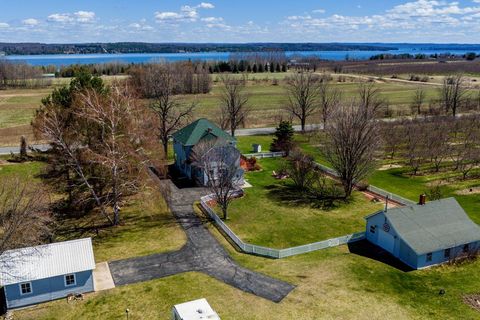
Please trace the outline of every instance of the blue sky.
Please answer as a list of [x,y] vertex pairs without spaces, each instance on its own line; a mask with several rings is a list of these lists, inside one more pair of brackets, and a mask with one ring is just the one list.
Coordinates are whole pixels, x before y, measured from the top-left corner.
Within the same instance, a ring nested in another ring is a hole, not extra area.
[[129,0],[84,0],[80,1],[40,0],[0,0],[0,42],[24,42],[29,41],[54,43],[99,41],[104,42],[129,41],[164,42],[424,42],[451,43],[480,43],[480,0],[445,1],[427,0],[396,1],[368,0],[299,0],[295,1],[245,0],[230,1],[222,0],[203,1]]

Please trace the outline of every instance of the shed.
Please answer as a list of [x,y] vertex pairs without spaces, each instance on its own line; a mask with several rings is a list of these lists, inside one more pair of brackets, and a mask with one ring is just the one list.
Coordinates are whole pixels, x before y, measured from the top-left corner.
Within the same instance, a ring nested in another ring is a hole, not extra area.
[[86,238],[69,241],[60,242],[37,246],[6,251],[0,256],[0,262],[9,272],[0,272],[0,284],[4,291],[7,309],[22,307],[65,297],[71,294],[85,293],[94,291],[93,277],[92,272],[95,267],[95,263],[91,238]]
[[367,240],[389,252],[395,257],[414,269],[419,269],[446,262],[461,255],[477,252],[480,248],[480,227],[470,219],[454,197],[430,202],[423,205],[416,205],[396,208],[378,212],[367,217],[366,236]]
[[202,298],[197,300],[175,305],[172,310],[172,316],[173,320],[220,320],[220,318],[214,310],[210,306],[206,299]]

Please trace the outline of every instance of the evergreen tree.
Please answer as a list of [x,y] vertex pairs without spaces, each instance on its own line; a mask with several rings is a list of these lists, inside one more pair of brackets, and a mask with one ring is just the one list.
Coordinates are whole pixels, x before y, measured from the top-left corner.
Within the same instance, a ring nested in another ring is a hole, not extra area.
[[263,64],[259,64],[258,68],[258,72],[261,73],[265,72],[264,71],[264,67]]
[[281,72],[281,67],[279,63],[277,63],[276,66],[276,72]]
[[293,143],[294,129],[289,121],[281,121],[276,129],[275,137],[270,147],[270,151],[277,152],[281,151],[286,152],[287,156],[293,147]]
[[270,72],[273,72],[271,73],[275,72],[275,63],[273,62],[271,62],[269,66],[270,68]]
[[287,64],[285,63],[283,64],[282,65],[282,72],[287,72]]
[[253,73],[257,73],[258,69],[257,68],[257,64],[254,64],[252,69]]

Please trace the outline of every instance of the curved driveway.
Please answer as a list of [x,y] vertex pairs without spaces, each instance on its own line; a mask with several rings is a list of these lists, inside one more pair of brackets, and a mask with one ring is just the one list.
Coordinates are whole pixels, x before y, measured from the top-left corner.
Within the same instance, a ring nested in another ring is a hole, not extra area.
[[191,271],[202,272],[214,278],[241,290],[278,303],[294,289],[293,285],[264,275],[239,266],[228,254],[222,246],[205,227],[200,219],[193,210],[193,204],[205,193],[205,189],[178,189],[169,181],[163,181],[160,183],[168,183],[171,191],[171,199],[170,206],[173,214],[187,234],[187,244],[179,251],[109,262],[115,285],[121,285],[145,281]]

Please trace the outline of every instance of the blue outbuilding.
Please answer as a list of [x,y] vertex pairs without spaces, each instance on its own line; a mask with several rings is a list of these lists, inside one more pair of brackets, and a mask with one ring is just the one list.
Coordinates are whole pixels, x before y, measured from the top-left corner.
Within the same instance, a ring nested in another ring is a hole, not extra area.
[[367,217],[366,236],[367,240],[387,251],[407,265],[414,269],[419,269],[447,262],[459,257],[471,254],[476,254],[480,249],[480,227],[472,221],[454,198],[449,198],[416,205],[390,209],[378,212]]
[[79,294],[94,291],[93,271],[95,267],[95,263],[91,238],[74,240],[6,251],[0,257],[1,266],[6,268],[0,272],[0,286],[3,287],[7,309],[17,308],[66,297],[71,294]]

